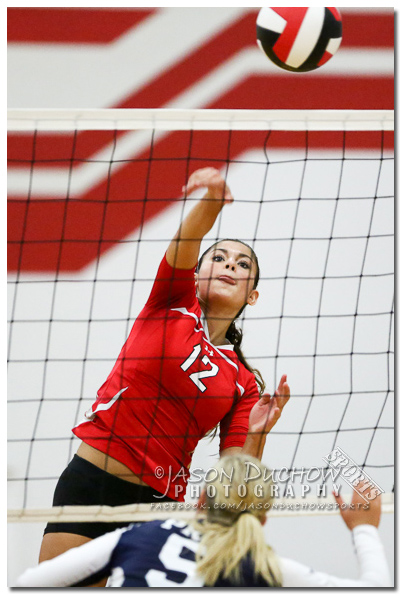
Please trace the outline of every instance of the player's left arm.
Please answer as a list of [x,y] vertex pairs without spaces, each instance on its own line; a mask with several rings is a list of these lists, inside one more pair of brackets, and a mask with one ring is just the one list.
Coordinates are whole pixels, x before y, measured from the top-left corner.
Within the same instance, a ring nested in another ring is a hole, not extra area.
[[263,452],[267,436],[279,419],[286,404],[290,397],[290,389],[287,380],[287,376],[283,375],[273,397],[269,393],[264,394],[254,406],[250,413],[249,422],[249,429],[242,452],[261,459]]
[[73,548],[50,560],[45,561],[33,568],[28,569],[19,577],[15,586],[24,588],[85,586],[90,586],[96,583],[102,578],[106,577],[110,574],[109,564],[112,554],[122,534],[127,529],[118,529],[88,542],[81,546]]
[[221,451],[221,456],[233,454],[240,452],[261,459],[265,445],[267,435],[272,429],[279,419],[286,404],[290,397],[290,389],[287,380],[287,376],[283,375],[273,397],[267,393],[262,396],[253,407],[250,412],[248,433],[243,447],[230,447]]

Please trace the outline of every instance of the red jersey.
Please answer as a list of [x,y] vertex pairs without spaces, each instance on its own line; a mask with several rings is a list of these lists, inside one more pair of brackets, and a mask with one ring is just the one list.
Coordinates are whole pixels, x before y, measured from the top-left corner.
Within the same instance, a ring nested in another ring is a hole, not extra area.
[[207,328],[195,291],[194,270],[173,269],[163,257],[149,299],[135,322],[128,338],[109,376],[98,392],[96,400],[83,421],[73,429],[74,434],[88,444],[126,465],[148,485],[176,500],[183,500],[192,454],[198,442],[210,430],[220,423],[220,451],[233,446],[242,447],[247,435],[249,414],[252,407],[258,400],[259,392],[254,375],[240,362],[231,345],[215,346],[210,342]]

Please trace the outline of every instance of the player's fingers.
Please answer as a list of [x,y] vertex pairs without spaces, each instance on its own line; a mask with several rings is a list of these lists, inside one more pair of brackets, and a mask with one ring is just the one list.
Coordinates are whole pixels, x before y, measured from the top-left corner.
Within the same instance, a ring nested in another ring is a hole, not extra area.
[[286,383],[287,379],[287,375],[285,374],[283,375],[282,375],[279,385],[280,386]]
[[271,414],[274,419],[277,420],[281,415],[281,408],[279,407],[274,407]]
[[182,191],[185,192],[190,193],[197,188],[201,186],[197,177],[192,178],[194,177],[191,176],[186,184],[182,187]]
[[213,168],[203,168],[198,170],[197,170],[190,176],[186,185],[182,187],[182,192],[185,193],[190,194],[195,190],[202,187],[208,187],[210,195],[227,203],[231,203],[234,199],[229,188],[224,179],[218,170]]
[[268,419],[267,418],[266,428],[268,431],[272,429],[272,427],[276,424],[279,419],[281,415],[281,409],[278,407],[274,407],[270,412]]
[[187,194],[188,195],[192,193],[195,189],[199,187],[200,186],[195,185],[191,185],[187,184],[187,185],[182,187],[182,190],[183,194]]
[[284,383],[284,384],[280,386],[276,392],[277,392],[279,396],[283,397],[287,397],[286,398],[290,396],[290,388],[288,384],[286,383]]
[[287,382],[287,375],[283,375],[281,381],[281,385],[282,389],[286,392],[288,392],[290,391],[289,386]]
[[367,502],[367,501],[364,496],[364,493],[367,488],[367,486],[366,482],[362,481],[360,481],[354,488],[352,495],[351,502],[354,504],[362,504]]
[[287,375],[285,374],[286,375],[282,375],[276,392],[281,393],[285,390],[286,390],[286,386],[288,390],[289,388],[289,386],[287,384]]
[[191,191],[202,186],[206,186],[205,180],[203,175],[199,172],[197,171],[192,174],[189,178],[186,185],[183,187],[187,189],[187,191]]
[[210,168],[203,169],[197,170],[190,175],[188,179],[187,184],[184,185],[182,189],[184,191],[190,192],[199,187],[205,185],[205,172]]
[[282,406],[284,406],[288,401],[290,397],[290,388],[287,382],[282,383],[282,381],[275,392],[275,397],[282,402]]
[[264,404],[268,404],[271,400],[272,397],[271,396],[269,393],[264,393],[260,398],[259,403]]
[[341,495],[338,493],[334,491],[332,493],[336,501],[340,507],[345,504],[343,499]]
[[230,203],[234,201],[234,199],[229,188],[226,186],[224,199],[226,203]]
[[188,183],[197,183],[205,186],[210,185],[215,185],[224,183],[224,181],[218,170],[216,170],[213,168],[206,168],[195,171],[189,178]]
[[216,169],[211,167],[207,167],[205,168],[201,168],[195,171],[192,175],[203,176],[209,176],[216,175],[216,174],[220,176],[219,170]]

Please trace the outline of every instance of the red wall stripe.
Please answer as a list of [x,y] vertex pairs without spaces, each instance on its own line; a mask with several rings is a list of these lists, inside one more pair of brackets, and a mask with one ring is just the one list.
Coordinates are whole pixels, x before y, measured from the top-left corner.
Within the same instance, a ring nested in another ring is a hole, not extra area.
[[368,13],[364,15],[360,13],[347,13],[343,15],[343,34],[341,47],[351,47],[390,48],[394,48],[394,14],[384,14]]
[[[7,8],[8,42],[51,43],[109,43],[129,29],[154,13],[158,9],[84,8]],[[350,12],[341,12],[343,21],[343,47],[394,47],[394,14]],[[250,43],[255,43],[255,22],[259,10],[249,12],[251,26],[249,33]],[[220,45],[220,51],[225,49]]]
[[300,73],[291,77],[277,76],[251,76],[247,79],[242,81],[239,86],[231,89],[214,103],[205,107],[220,109],[246,109],[250,108],[257,109],[393,109],[393,100],[394,82],[392,77],[350,77],[340,76],[326,77],[313,75],[309,76]]
[[232,57],[238,52],[250,46],[256,47],[255,28],[256,13],[248,13],[223,30],[190,53],[183,59],[164,71],[146,86],[134,94],[129,96],[116,107],[121,108],[154,108],[162,106],[183,91],[198,81],[212,70],[219,66]]
[[[233,160],[246,149],[265,146],[266,132],[235,132],[229,137],[229,132],[196,132],[190,137],[190,132],[175,132],[162,139],[154,148],[152,165],[149,171],[149,151],[144,152],[137,161],[129,162],[115,172],[111,180],[102,180],[84,195],[71,197],[78,200],[53,200],[36,198],[28,202],[25,197],[9,201],[8,210],[9,270],[43,271],[58,269],[68,271],[79,270],[120,240],[168,206],[180,195],[180,189],[190,171],[209,165],[221,166],[230,144],[229,158]],[[346,149],[357,147],[376,147],[379,156],[383,136],[378,132],[370,133],[348,133],[346,139]],[[304,133],[287,133],[273,132],[268,141],[268,147],[305,147],[306,137]],[[309,135],[308,140],[310,149],[326,146],[337,147],[341,157],[344,138],[342,133],[321,134],[316,132]],[[386,145],[391,147],[393,135],[386,133]],[[192,152],[188,158],[190,143]],[[24,238],[24,245],[18,244]]]
[[132,9],[66,8],[7,8],[7,19],[8,42],[51,43],[74,43],[103,44],[111,42],[155,12],[155,9],[148,9],[144,10]]

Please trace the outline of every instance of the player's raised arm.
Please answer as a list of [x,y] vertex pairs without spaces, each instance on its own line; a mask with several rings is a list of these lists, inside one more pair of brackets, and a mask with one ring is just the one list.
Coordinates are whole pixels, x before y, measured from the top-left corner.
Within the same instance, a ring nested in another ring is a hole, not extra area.
[[[372,497],[369,489],[367,492],[367,486],[364,482],[360,482],[353,492],[350,505],[346,504],[340,494],[333,493],[334,497],[339,505],[342,518],[349,530],[353,531],[353,529],[360,525],[371,525],[378,528],[381,516],[381,496]],[[371,498],[367,503],[367,495]]]
[[287,380],[287,376],[283,375],[273,397],[267,393],[263,395],[250,412],[249,425],[249,431],[242,452],[245,454],[249,454],[257,458],[261,459],[263,452],[267,435],[278,421],[282,413],[283,409],[290,397],[290,389]]
[[261,460],[267,436],[279,419],[286,404],[290,397],[290,389],[287,380],[287,375],[283,375],[273,397],[267,393],[263,394],[250,411],[248,431],[245,442],[243,447],[233,447],[222,450],[220,454],[221,457],[238,453],[249,455]]
[[[367,485],[362,482],[355,487],[349,506],[344,502],[342,497],[334,492],[334,496],[340,508],[340,514],[348,529],[352,532],[355,550],[359,564],[359,578],[355,579],[342,578],[314,570],[310,567],[286,558],[281,558],[281,566],[283,578],[283,587],[288,588],[300,587],[309,588],[313,587],[324,588],[332,587],[339,588],[367,588],[392,587],[392,582],[384,549],[377,529],[380,523],[381,511],[381,496],[377,495],[374,499],[372,493],[367,489]],[[372,499],[367,503],[363,496]]]
[[178,231],[171,242],[167,250],[166,257],[167,261],[172,267],[182,269],[191,269],[197,264],[200,246],[203,238],[211,229],[224,205],[232,202],[233,198],[231,192],[224,179],[218,170],[208,167],[196,171],[190,176],[186,186],[182,189],[187,195],[200,188],[207,187],[207,192],[204,196],[193,208],[183,221]]

